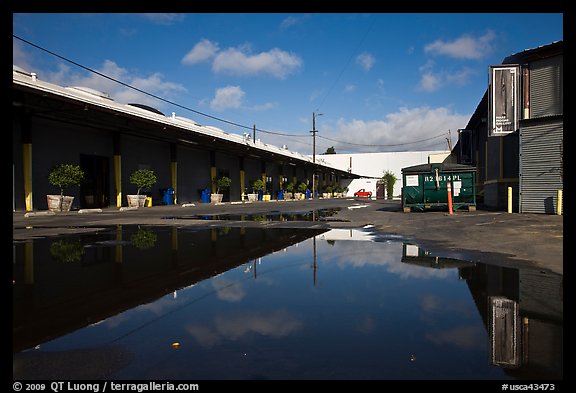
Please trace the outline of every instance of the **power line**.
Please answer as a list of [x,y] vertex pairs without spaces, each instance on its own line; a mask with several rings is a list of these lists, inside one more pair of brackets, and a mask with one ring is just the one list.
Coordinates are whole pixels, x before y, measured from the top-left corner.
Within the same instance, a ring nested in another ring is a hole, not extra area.
[[337,83],[340,79],[344,72],[348,67],[353,57],[358,51],[362,45],[368,34],[372,28],[375,22],[375,18],[373,18],[371,23],[366,31],[364,35],[355,49],[351,54],[348,60],[343,67],[340,72],[336,79],[330,88],[324,96],[318,106],[318,110],[322,105]]
[[[26,43],[34,47],[50,54],[65,61],[75,65],[83,69],[131,89],[169,104],[189,111],[212,119],[218,121],[241,128],[253,130],[254,126],[248,126],[214,116],[195,110],[158,96],[111,77],[76,62],[26,40],[14,34],[13,37]],[[303,135],[276,132],[255,128],[256,131],[268,134],[293,137],[309,137],[309,135],[301,134]]]
[[417,143],[426,141],[441,137],[445,135],[447,135],[447,133],[443,133],[429,138],[410,142],[394,144],[361,144],[343,141],[329,138],[319,135],[316,137],[320,138],[339,143],[344,144],[356,146],[377,147],[390,147],[399,146]]

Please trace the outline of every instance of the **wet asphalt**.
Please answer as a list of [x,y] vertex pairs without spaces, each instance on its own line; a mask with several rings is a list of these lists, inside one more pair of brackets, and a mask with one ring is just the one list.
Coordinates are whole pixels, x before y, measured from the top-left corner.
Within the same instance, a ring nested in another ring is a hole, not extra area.
[[[445,210],[403,213],[400,201],[339,199],[332,198],[311,200],[213,204],[201,203],[156,206],[132,209],[114,207],[99,209],[76,210],[51,214],[47,211],[40,210],[28,213],[21,211],[13,212],[13,240],[23,240],[93,230],[114,225],[153,225],[214,227],[219,226],[241,226],[307,228],[369,228],[383,239],[389,238],[414,244],[439,257],[452,258],[510,267],[533,267],[563,275],[563,215],[558,215],[510,213],[483,209],[480,205],[475,212],[460,210],[450,214]],[[318,211],[313,220],[301,221],[256,221],[248,218],[253,215],[269,215],[306,213]]]

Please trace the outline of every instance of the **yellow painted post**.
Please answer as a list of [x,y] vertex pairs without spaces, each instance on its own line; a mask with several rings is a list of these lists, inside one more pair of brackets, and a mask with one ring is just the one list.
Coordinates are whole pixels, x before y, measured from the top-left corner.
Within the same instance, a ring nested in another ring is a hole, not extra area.
[[114,170],[115,178],[116,200],[116,207],[118,208],[122,207],[121,175],[121,155],[114,155]]
[[508,187],[507,191],[508,201],[507,205],[508,209],[507,211],[508,213],[512,213],[512,187]]
[[32,143],[24,143],[23,146],[23,169],[24,185],[25,199],[26,211],[33,211],[33,203],[32,180]]
[[211,168],[211,191],[214,195],[216,192],[217,181],[216,176],[216,168],[217,167],[213,166]]
[[172,160],[171,165],[171,182],[174,193],[173,203],[177,205],[177,162]]
[[240,170],[240,187],[241,197],[241,201],[244,201],[245,199],[245,172],[244,170]]
[[563,204],[562,197],[563,192],[562,190],[558,190],[557,193],[557,215],[562,215],[562,202]]

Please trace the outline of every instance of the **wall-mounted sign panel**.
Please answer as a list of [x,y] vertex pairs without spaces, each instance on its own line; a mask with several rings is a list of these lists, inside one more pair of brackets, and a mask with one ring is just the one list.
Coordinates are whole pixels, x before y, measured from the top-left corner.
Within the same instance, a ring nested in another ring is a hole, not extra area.
[[488,113],[489,117],[488,132],[488,136],[500,136],[508,134],[517,130],[518,128],[520,101],[520,65],[500,65],[498,66],[490,66],[489,85],[489,96]]

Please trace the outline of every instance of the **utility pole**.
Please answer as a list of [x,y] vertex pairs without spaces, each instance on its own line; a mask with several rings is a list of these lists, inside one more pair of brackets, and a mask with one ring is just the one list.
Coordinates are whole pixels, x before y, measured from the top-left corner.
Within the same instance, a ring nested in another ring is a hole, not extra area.
[[312,189],[312,193],[311,198],[313,199],[315,194],[316,184],[316,174],[315,155],[316,148],[315,146],[316,132],[317,132],[315,124],[315,120],[317,116],[321,116],[323,114],[318,114],[314,112],[313,111],[312,124],[313,128],[311,132],[313,136],[313,170]]

